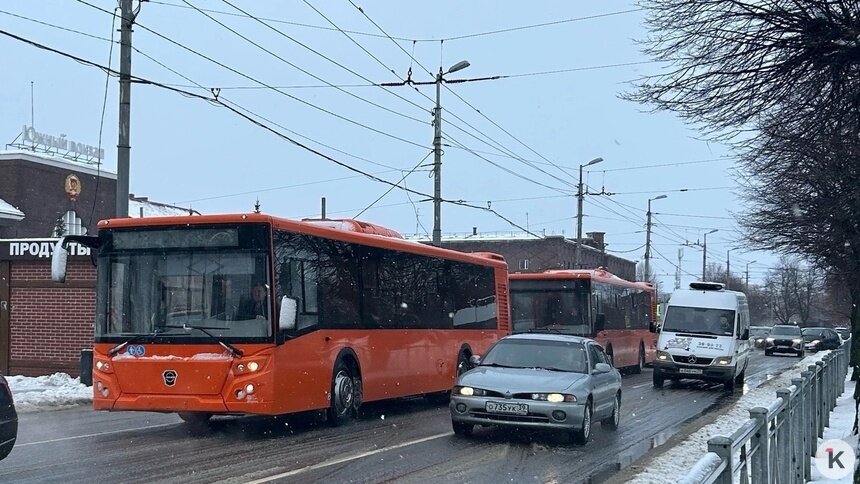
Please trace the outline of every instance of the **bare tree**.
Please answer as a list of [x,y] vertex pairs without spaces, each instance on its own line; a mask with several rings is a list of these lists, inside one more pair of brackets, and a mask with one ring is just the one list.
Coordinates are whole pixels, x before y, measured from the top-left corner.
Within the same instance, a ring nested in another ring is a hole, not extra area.
[[[755,247],[803,257],[840,280],[847,287],[852,305],[852,380],[860,380],[860,36],[860,0],[642,0],[650,35],[644,42],[646,53],[664,65],[663,73],[640,80],[626,98],[676,113],[699,126],[708,137],[732,142],[743,159],[738,176],[747,189],[744,223],[750,241]],[[855,386],[855,400],[860,407],[860,385]],[[854,477],[860,481],[860,469]]]
[[626,98],[676,113],[689,121],[700,124],[705,132],[717,138],[730,139],[745,131],[755,136],[759,119],[766,118],[779,119],[779,125],[813,127],[822,120],[808,116],[809,112],[826,113],[833,118],[856,111],[859,104],[857,63],[860,58],[858,10],[860,2],[847,0],[771,0],[766,2],[729,0],[642,0],[639,4],[647,10],[646,22],[650,35],[644,42],[645,53],[665,66],[661,74],[643,78]]

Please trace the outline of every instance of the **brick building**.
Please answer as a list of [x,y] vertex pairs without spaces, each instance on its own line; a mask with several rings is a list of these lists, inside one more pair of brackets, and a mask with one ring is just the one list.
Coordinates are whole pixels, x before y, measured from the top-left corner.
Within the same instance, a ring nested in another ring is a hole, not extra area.
[[575,241],[560,235],[549,235],[540,238],[526,234],[479,234],[475,229],[471,234],[461,235],[445,235],[442,239],[442,247],[467,252],[477,252],[484,251],[496,253],[505,257],[511,272],[539,272],[549,269],[593,268],[602,267],[621,278],[632,281],[636,280],[636,262],[606,253],[603,232],[588,233],[581,246],[580,267],[575,267]]
[[[59,236],[71,234],[95,234],[98,220],[115,217],[116,175],[86,164],[29,152],[0,152],[0,282],[0,374],[42,375],[62,371],[75,376],[79,374],[81,350],[92,347],[95,304],[96,271],[88,248],[73,246],[70,254],[66,282],[62,284],[53,283],[50,278],[50,255]],[[149,201],[146,197],[136,197],[131,195],[129,205],[130,216],[146,216],[197,213],[185,209]]]

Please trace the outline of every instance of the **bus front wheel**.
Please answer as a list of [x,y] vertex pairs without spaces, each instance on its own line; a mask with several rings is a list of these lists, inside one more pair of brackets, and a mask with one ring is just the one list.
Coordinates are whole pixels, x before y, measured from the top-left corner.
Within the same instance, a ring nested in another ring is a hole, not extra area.
[[197,412],[179,412],[178,415],[183,421],[193,426],[200,427],[204,426],[208,423],[212,416],[213,415],[209,413]]
[[353,410],[355,406],[355,387],[352,373],[348,365],[341,360],[339,360],[335,368],[330,395],[330,405],[327,411],[327,419],[330,425],[335,426],[340,426],[347,422],[352,415]]

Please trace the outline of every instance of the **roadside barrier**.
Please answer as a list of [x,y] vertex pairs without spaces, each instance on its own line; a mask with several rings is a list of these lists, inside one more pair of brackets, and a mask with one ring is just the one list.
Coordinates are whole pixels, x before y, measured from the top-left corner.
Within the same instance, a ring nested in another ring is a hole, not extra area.
[[717,436],[708,439],[708,451],[680,482],[686,484],[729,484],[736,482],[756,484],[773,483],[787,484],[804,483],[811,478],[811,459],[815,454],[818,440],[829,423],[830,411],[835,407],[837,399],[843,392],[850,359],[850,339],[808,368],[791,380],[792,386],[777,390],[775,400],[766,407],[754,407],[749,410],[750,418],[729,437]]

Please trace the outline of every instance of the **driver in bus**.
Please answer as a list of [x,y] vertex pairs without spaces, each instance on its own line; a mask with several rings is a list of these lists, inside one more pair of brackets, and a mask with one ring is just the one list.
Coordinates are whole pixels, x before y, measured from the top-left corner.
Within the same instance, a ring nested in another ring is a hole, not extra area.
[[268,287],[262,282],[257,282],[252,289],[252,297],[242,302],[238,310],[237,319],[241,320],[256,319],[268,319],[268,314],[269,308],[267,302]]

